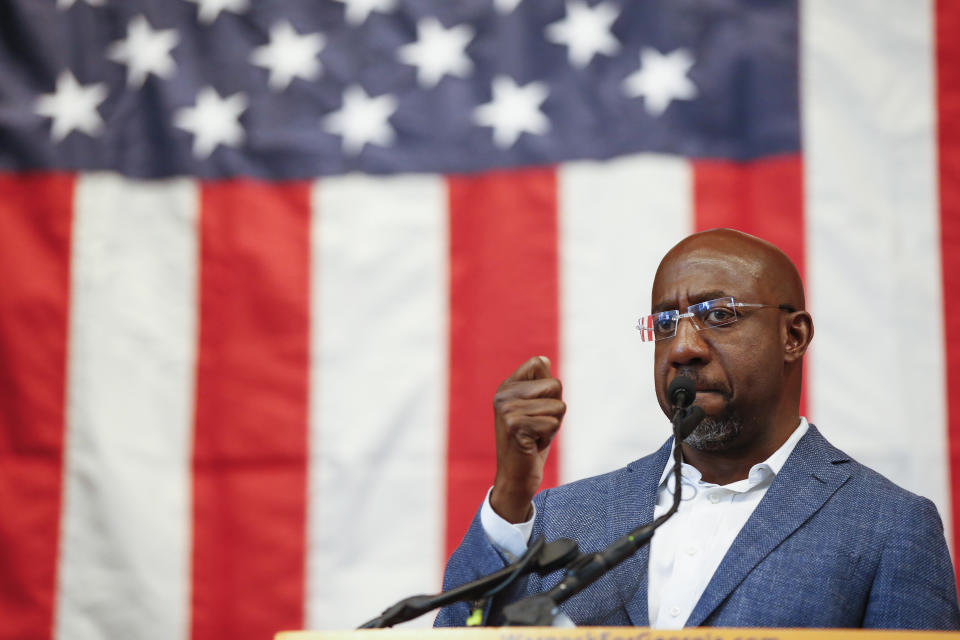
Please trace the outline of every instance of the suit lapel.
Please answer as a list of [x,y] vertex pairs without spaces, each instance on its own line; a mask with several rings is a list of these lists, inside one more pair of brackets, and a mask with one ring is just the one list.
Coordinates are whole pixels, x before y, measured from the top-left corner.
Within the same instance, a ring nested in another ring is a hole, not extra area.
[[[607,516],[609,541],[616,539],[642,524],[652,521],[657,494],[657,487],[665,465],[672,449],[672,437],[655,453],[628,465],[628,473],[623,474],[622,486],[616,487],[613,494],[619,498],[611,504]],[[648,583],[649,545],[645,545],[613,571],[618,591],[632,624],[636,626],[649,626]]]
[[767,492],[732,544],[687,621],[685,626],[699,626],[729,595],[745,578],[749,572],[785,539],[801,526],[846,482],[850,475],[843,467],[833,463],[850,459],[828,443],[811,424],[808,433],[800,440]]

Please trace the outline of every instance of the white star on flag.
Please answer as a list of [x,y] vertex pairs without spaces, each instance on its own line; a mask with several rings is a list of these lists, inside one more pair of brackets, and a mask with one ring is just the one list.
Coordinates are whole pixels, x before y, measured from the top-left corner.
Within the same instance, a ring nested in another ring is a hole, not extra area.
[[222,11],[227,11],[238,14],[246,11],[249,7],[249,0],[186,0],[198,5],[198,21],[204,24],[212,24],[219,16]]
[[623,85],[626,95],[633,97],[644,97],[647,113],[655,116],[662,114],[673,100],[683,99],[688,100],[698,96],[696,87],[686,75],[694,63],[693,56],[685,49],[678,49],[665,55],[652,48],[644,48],[640,55],[641,67],[624,80]]
[[70,71],[64,71],[58,76],[54,93],[41,95],[35,103],[35,113],[52,119],[51,136],[54,142],[62,141],[72,130],[77,130],[93,137],[103,129],[103,121],[97,109],[108,95],[107,84],[101,83],[81,86]]
[[193,154],[200,159],[208,157],[219,144],[237,147],[244,139],[244,130],[238,119],[247,107],[247,99],[243,93],[238,93],[223,99],[213,88],[208,86],[200,90],[195,106],[182,108],[174,113],[174,125],[194,135]]
[[566,18],[547,26],[545,30],[546,38],[552,42],[568,46],[568,59],[575,68],[585,68],[596,54],[601,53],[610,56],[615,55],[621,48],[620,42],[611,32],[612,25],[619,16],[619,10],[609,3],[602,3],[591,7],[581,0],[571,0],[566,3]]
[[494,7],[497,12],[502,15],[507,15],[513,12],[522,0],[494,0]]
[[511,77],[500,75],[493,78],[492,89],[492,100],[474,109],[473,119],[478,125],[493,127],[493,138],[495,145],[501,148],[508,148],[514,144],[521,133],[543,134],[549,131],[550,125],[548,118],[540,111],[540,106],[548,95],[549,91],[545,82],[531,82],[521,88]]
[[324,128],[329,132],[341,136],[344,153],[355,156],[368,144],[375,144],[383,147],[391,145],[395,138],[395,132],[387,120],[397,110],[397,99],[389,94],[371,98],[359,85],[351,85],[344,90],[343,103],[339,110],[330,114],[323,119]]
[[126,39],[114,42],[107,51],[107,58],[127,66],[127,74],[128,86],[141,87],[150,73],[162,78],[171,76],[176,68],[170,51],[178,44],[179,38],[175,29],[163,30],[153,30],[144,16],[137,16],[128,23]]
[[425,87],[434,87],[445,74],[464,77],[473,69],[473,63],[465,53],[465,49],[475,35],[474,30],[465,24],[445,29],[435,17],[426,17],[417,23],[417,41],[398,48],[397,57],[403,62],[417,67],[418,82]]
[[338,2],[345,4],[345,19],[348,24],[356,26],[364,23],[371,12],[376,11],[385,13],[393,9],[395,5],[395,0],[335,0]]
[[270,70],[269,81],[270,87],[275,90],[284,90],[296,76],[306,80],[315,80],[319,75],[321,66],[317,56],[322,50],[325,44],[325,38],[319,33],[301,35],[297,33],[289,22],[283,21],[276,24],[270,29],[269,44],[256,48],[252,53],[250,59],[253,64]]
[[[71,7],[75,4],[76,0],[57,0],[56,8],[63,10],[67,9]],[[105,4],[105,0],[82,0],[89,5],[94,6],[102,6]]]

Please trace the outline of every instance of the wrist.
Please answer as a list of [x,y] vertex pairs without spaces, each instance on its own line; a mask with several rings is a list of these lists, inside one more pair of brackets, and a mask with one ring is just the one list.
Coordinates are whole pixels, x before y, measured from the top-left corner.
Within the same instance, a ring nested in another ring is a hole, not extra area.
[[499,516],[508,522],[515,524],[525,522],[531,518],[533,514],[532,495],[499,489],[495,483],[490,495],[490,505]]

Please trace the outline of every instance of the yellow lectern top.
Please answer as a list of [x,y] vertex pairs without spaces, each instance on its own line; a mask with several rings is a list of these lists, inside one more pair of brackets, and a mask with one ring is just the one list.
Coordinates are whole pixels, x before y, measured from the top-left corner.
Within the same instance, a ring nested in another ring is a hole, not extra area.
[[705,627],[671,630],[658,630],[634,627],[589,627],[567,628],[539,627],[502,627],[490,628],[410,629],[353,630],[333,631],[290,631],[277,633],[274,640],[960,640],[960,632],[836,629],[719,628]]

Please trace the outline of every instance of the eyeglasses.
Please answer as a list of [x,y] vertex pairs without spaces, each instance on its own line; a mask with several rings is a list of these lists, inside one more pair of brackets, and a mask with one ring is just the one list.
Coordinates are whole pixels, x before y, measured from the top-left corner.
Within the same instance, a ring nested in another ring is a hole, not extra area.
[[665,340],[675,336],[681,318],[689,318],[694,327],[699,331],[704,329],[725,326],[735,323],[739,318],[737,308],[771,308],[794,312],[794,308],[788,305],[769,305],[765,304],[736,302],[733,297],[725,297],[702,302],[689,306],[686,313],[681,313],[677,310],[662,311],[640,318],[637,328],[641,333],[642,341],[647,342]]

